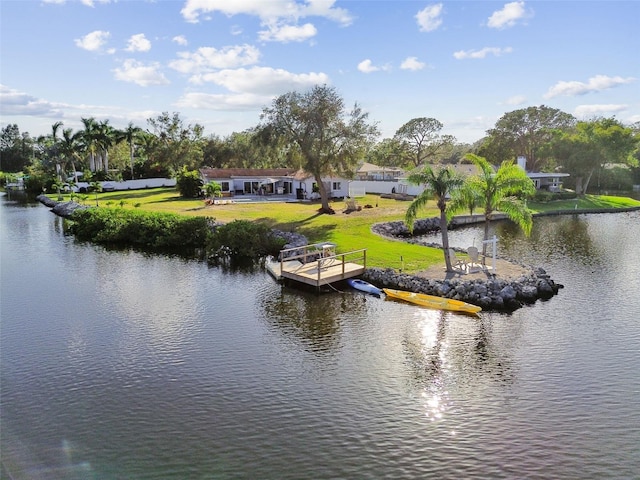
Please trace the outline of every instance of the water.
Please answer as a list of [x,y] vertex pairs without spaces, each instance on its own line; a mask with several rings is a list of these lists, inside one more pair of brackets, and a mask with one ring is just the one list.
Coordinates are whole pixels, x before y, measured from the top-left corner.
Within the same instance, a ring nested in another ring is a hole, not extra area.
[[[530,241],[506,224],[496,226],[500,254],[546,268],[555,280],[565,285],[558,296],[508,314],[483,313],[481,319],[429,310],[351,292],[317,295],[281,287],[264,272],[228,272],[198,262],[78,243],[64,234],[62,221],[42,206],[21,207],[3,198],[0,208],[1,275],[1,429],[3,472],[18,478],[66,479],[539,478],[636,478],[640,469],[640,246],[640,213],[538,218]],[[479,241],[479,228],[452,231],[452,244],[463,248]]]

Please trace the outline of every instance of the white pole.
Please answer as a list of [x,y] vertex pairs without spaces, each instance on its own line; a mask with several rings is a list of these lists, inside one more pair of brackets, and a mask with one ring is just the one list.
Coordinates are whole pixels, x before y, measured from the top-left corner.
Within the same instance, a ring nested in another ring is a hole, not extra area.
[[498,242],[496,235],[494,235],[493,238],[493,258],[492,262],[493,272],[495,275],[496,271],[496,266],[497,246],[497,240]]

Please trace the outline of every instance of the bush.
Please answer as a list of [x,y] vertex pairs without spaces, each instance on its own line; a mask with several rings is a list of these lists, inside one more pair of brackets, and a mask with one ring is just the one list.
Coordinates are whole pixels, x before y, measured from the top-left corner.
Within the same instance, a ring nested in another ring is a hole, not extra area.
[[213,257],[229,257],[237,259],[258,259],[270,255],[277,255],[286,242],[283,239],[274,237],[269,227],[261,224],[254,223],[244,220],[236,220],[225,225],[218,227],[212,238],[210,245],[210,251]]
[[70,230],[79,239],[98,243],[131,245],[165,249],[188,248],[201,248],[207,245],[212,234],[208,219],[203,217],[185,217],[173,214],[147,212],[134,210],[118,209],[91,208],[76,210],[73,215]]
[[185,167],[176,175],[176,187],[180,194],[182,196],[186,198],[198,198],[201,194],[203,182],[198,171],[196,170],[192,171],[188,171],[186,167]]
[[575,192],[570,190],[565,190],[558,192],[551,192],[547,190],[537,190],[534,196],[533,200],[537,202],[547,202],[559,200],[568,200],[576,198],[577,196]]

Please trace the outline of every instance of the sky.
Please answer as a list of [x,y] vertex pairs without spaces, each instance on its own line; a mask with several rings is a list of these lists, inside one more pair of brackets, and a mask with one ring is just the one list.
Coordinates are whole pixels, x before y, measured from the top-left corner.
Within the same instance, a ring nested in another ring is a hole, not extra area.
[[117,129],[131,123],[148,130],[147,119],[178,111],[185,124],[204,125],[204,134],[224,137],[259,125],[261,112],[278,96],[291,91],[307,92],[315,85],[331,85],[341,95],[348,111],[357,103],[380,128],[380,139],[390,137],[406,122],[417,117],[435,118],[444,125],[441,133],[455,136],[459,142],[472,143],[482,138],[506,112],[542,104],[575,115],[579,120],[613,116],[627,124],[640,121],[640,1],[492,1],[344,0],[0,0],[0,125],[14,124],[34,136],[51,133],[51,126],[59,121],[75,131],[82,128],[81,118],[107,119]]

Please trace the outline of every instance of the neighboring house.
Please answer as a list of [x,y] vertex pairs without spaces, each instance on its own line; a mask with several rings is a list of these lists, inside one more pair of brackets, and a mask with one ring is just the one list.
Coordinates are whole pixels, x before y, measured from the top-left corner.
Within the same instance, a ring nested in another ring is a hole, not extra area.
[[[316,183],[312,174],[301,170],[285,168],[263,169],[232,168],[227,169],[219,168],[202,168],[200,172],[204,184],[215,181],[220,184],[223,196],[250,195],[275,195],[294,196],[298,199],[307,199],[320,198],[314,192],[316,188]],[[347,180],[340,177],[326,177],[323,181],[330,197],[346,197],[349,193]]]
[[562,190],[562,179],[571,176],[567,173],[547,172],[526,172],[526,157],[520,155],[517,159],[517,164],[525,171],[527,175],[534,183],[536,190],[547,190],[551,192],[557,192]]
[[356,179],[363,181],[393,181],[403,176],[405,172],[402,168],[396,167],[383,167],[366,162],[363,162],[356,172]]

